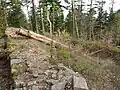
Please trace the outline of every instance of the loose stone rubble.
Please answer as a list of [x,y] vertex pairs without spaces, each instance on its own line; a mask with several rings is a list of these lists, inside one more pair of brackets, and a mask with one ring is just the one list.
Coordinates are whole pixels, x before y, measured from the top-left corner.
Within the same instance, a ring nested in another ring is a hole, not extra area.
[[[47,61],[50,55],[43,49],[40,48],[40,45],[43,45],[37,41],[29,39],[25,40],[22,39],[22,43],[18,38],[17,42],[20,48],[20,49],[15,50],[11,55],[11,59],[12,63],[11,64],[12,68],[12,72],[18,76],[13,77],[15,78],[15,83],[13,86],[13,90],[88,90],[87,84],[85,79],[78,73],[74,72],[73,70],[66,67],[63,64],[53,65],[50,64],[49,61]],[[44,44],[42,47],[45,46]]]
[[[45,90],[43,89],[48,90],[88,90],[88,87],[85,79],[78,73],[76,73],[72,70],[66,67],[62,64],[58,64],[58,65],[53,66],[55,67],[51,66],[53,68],[47,68],[49,69],[42,73],[45,75],[45,78],[46,76],[45,80],[41,79],[43,80],[39,80],[39,73],[35,72],[37,73],[33,73],[32,78],[36,80],[34,81],[29,81],[27,84],[29,88],[29,90]],[[17,82],[16,88],[20,88],[21,86],[25,87],[24,90],[27,90],[25,85],[25,81],[24,83],[22,82],[18,84]],[[40,84],[39,83],[43,83],[40,87]],[[16,90],[20,90],[18,89],[13,89]]]

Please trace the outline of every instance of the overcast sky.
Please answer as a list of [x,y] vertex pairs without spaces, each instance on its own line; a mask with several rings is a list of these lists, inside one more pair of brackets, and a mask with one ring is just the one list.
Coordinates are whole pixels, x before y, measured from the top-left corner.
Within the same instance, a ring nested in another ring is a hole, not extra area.
[[[114,11],[118,11],[116,10],[120,9],[120,0],[115,0],[114,9]],[[105,7],[104,5],[104,9],[109,11],[109,7],[111,6],[111,0],[105,0],[106,2]],[[66,6],[67,4],[63,1],[65,0],[61,0],[62,5]],[[67,10],[64,10],[64,14],[65,16],[69,13],[68,12]],[[36,5],[38,5],[38,1],[40,0],[34,0]],[[87,3],[85,4],[88,4],[88,1],[90,2],[90,0],[86,0],[83,1]],[[23,9],[27,16],[27,14],[26,9],[25,8]],[[68,1],[69,1],[70,0],[68,0]]]
[[[114,11],[118,11],[116,10],[120,9],[120,0],[115,0],[114,5]],[[109,9],[111,6],[111,0],[105,0],[106,2],[105,6],[104,4],[104,9],[109,11]],[[83,1],[87,3],[85,4],[89,4],[90,0],[85,0]],[[67,12],[69,11],[65,10],[64,11],[65,16],[69,13]],[[62,4],[64,5],[68,5],[63,1],[65,0],[62,0]],[[99,0],[97,0],[97,1],[98,1]]]

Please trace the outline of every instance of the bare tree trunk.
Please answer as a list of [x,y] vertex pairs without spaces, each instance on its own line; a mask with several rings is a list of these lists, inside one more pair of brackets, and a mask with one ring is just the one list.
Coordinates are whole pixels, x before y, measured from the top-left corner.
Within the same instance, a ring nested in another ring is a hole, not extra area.
[[75,21],[74,8],[74,0],[72,0],[72,22],[73,26],[72,24],[73,30],[73,34],[72,32],[74,39],[76,35],[75,30]]
[[49,10],[47,10],[47,19],[50,25],[50,32],[51,38],[52,40],[50,45],[51,45],[50,51],[51,55],[51,59],[52,57],[52,52],[53,40],[53,35],[52,24],[49,17],[50,15],[49,14]]
[[52,37],[52,24],[49,17],[49,10],[47,10],[47,19],[50,25],[50,34]]
[[43,9],[41,9],[41,17],[42,25],[42,29],[43,35],[45,33],[45,29],[44,22],[43,13]]
[[3,5],[3,2],[2,4],[3,1],[0,1],[0,90],[11,90],[11,83],[12,85],[11,80],[12,82],[11,75],[11,71],[10,60],[9,55],[7,49],[7,36],[5,35],[6,25],[6,19],[5,21],[6,17],[5,19],[6,16],[5,11],[5,7],[2,7],[5,6],[5,4]]
[[93,4],[93,0],[91,0],[90,3],[90,7],[89,20],[90,20],[89,25],[89,30],[90,28],[89,33],[89,40],[92,40],[93,32],[93,28],[92,24],[93,22],[92,17],[93,9],[92,11]]
[[78,24],[76,19],[76,15],[75,18],[75,23],[76,27],[77,37],[79,40],[79,33]]
[[36,15],[35,8],[34,0],[32,0],[32,7],[33,5],[32,9],[33,8],[32,12],[33,14],[33,20],[34,18],[33,22],[33,26],[32,24],[33,31],[39,33],[37,23],[37,19]]
[[79,33],[79,34],[82,38],[84,33],[83,27],[82,23],[83,25],[82,21],[82,17],[83,5],[83,1],[82,0],[78,0],[78,3],[79,1],[80,5],[78,5],[78,12],[81,12],[78,14],[79,18],[78,29],[80,30]]
[[26,0],[26,4],[28,17],[29,24],[30,22],[28,29],[32,30],[32,24],[31,26],[30,16],[29,7],[28,3],[29,5],[28,0]]

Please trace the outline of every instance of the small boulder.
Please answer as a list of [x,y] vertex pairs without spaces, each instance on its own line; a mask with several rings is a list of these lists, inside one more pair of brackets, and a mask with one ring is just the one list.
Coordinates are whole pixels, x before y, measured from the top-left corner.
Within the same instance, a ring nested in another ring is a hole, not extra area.
[[73,87],[74,85],[74,90],[88,90],[88,87],[85,79],[81,76],[78,77],[74,76],[73,79],[73,85],[74,83]]
[[59,83],[59,80],[49,79],[51,80],[46,80],[47,83],[50,83],[54,85],[55,84]]
[[37,78],[38,77],[38,73],[34,73],[33,76],[33,78]]
[[65,86],[67,83],[67,81],[62,81],[64,82],[61,82],[52,86],[52,90],[64,90]]
[[34,85],[33,87],[32,85],[32,90],[39,90],[39,87]]

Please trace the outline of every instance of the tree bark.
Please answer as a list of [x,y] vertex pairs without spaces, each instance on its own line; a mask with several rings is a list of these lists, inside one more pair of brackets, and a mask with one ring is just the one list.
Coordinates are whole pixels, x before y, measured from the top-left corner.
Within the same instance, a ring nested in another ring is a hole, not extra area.
[[50,14],[48,8],[47,11],[47,19],[50,25],[50,34],[52,37],[52,24],[50,20],[50,16],[49,18]]
[[76,30],[78,40],[79,38],[79,34],[80,36],[79,32],[77,20],[76,16],[75,15],[75,20]]
[[25,30],[21,29],[18,31],[17,30],[17,34],[21,35],[32,38],[39,41],[43,42],[49,45],[51,45],[51,42],[53,42],[53,45],[57,47],[58,46],[62,47],[63,48],[69,49],[69,46],[63,44],[52,39],[47,37],[33,32],[29,30]]
[[41,10],[41,15],[42,27],[42,31],[44,35],[45,32],[45,27],[44,22],[43,11],[43,7]]
[[74,39],[76,37],[75,24],[75,20],[74,7],[74,0],[72,0],[72,26],[73,32],[72,30],[73,34],[72,32]]
[[39,33],[37,24],[37,20],[35,8],[34,0],[32,0],[32,12],[33,16],[32,27],[33,31]]

